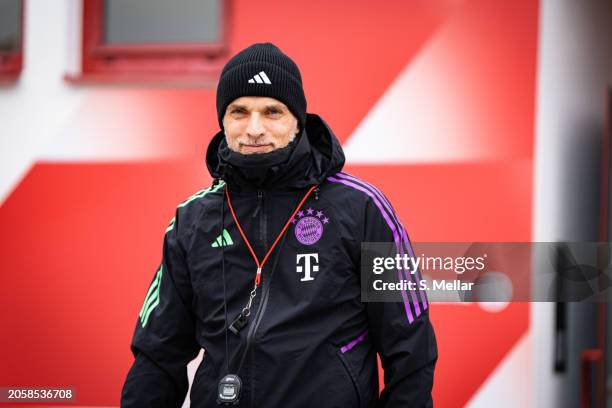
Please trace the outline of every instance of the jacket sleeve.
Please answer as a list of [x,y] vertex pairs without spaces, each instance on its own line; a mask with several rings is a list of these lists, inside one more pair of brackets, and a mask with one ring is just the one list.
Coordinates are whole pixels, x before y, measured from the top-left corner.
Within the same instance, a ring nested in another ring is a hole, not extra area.
[[135,358],[124,384],[121,397],[121,408],[140,407],[182,407],[188,389],[187,363],[196,357],[200,349],[195,337],[194,317],[191,309],[192,291],[190,278],[183,251],[177,238],[178,210],[177,215],[171,222],[164,237],[162,261],[151,282],[139,313],[131,345],[131,350]]
[[[434,370],[437,359],[437,347],[434,331],[429,319],[429,310],[425,292],[408,290],[402,296],[403,302],[368,302],[366,306],[370,331],[382,363],[384,374],[384,385],[378,408],[433,407],[432,393]],[[394,250],[409,256],[414,256],[407,234],[389,202],[383,195],[379,194],[368,199],[365,212],[364,242],[392,242]]]

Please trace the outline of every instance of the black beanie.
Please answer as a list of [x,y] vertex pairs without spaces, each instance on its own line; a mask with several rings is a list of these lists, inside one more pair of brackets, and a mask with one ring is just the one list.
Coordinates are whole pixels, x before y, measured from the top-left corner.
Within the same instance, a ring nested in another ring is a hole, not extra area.
[[262,96],[274,98],[284,103],[297,118],[300,130],[304,128],[306,116],[306,101],[302,85],[301,74],[296,64],[276,46],[270,43],[256,43],[241,51],[229,60],[223,69],[217,88],[216,103],[219,125],[223,130],[223,119],[227,106],[235,99],[245,96]]

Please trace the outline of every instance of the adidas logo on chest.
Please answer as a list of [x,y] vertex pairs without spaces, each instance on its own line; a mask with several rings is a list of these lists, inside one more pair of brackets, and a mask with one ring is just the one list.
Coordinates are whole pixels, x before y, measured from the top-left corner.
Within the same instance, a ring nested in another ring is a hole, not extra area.
[[222,233],[211,243],[211,247],[213,248],[226,247],[230,246],[234,244],[232,239],[227,229],[224,229]]

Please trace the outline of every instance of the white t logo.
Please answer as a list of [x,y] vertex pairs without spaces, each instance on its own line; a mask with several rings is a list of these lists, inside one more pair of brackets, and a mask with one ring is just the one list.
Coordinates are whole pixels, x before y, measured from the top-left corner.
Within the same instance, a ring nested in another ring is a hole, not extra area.
[[[318,253],[314,253],[310,254],[298,254],[296,261],[297,266],[296,267],[296,273],[303,273],[306,275],[299,281],[311,281],[315,279],[311,276],[311,272],[319,272],[318,259]],[[311,265],[311,258],[314,258],[314,263],[315,264]],[[300,265],[302,258],[304,261],[304,266]]]

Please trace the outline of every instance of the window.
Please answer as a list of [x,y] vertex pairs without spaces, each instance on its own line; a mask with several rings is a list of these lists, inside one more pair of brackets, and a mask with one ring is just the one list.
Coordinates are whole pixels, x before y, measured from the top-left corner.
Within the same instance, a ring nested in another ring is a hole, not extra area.
[[84,0],[82,74],[84,78],[96,78],[114,81],[124,79],[131,80],[191,80],[214,79],[220,71],[227,55],[228,45],[229,0]]
[[0,80],[13,80],[18,77],[22,67],[23,7],[23,0],[0,0]]

